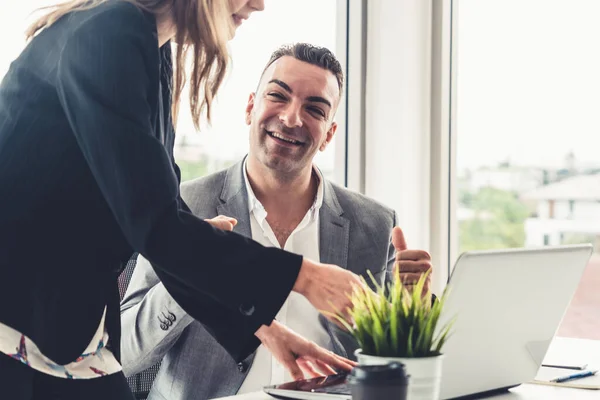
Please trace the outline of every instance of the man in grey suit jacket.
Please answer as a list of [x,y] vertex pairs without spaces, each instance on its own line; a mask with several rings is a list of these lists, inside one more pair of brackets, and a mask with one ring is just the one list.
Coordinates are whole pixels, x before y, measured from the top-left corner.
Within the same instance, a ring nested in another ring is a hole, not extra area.
[[[432,267],[428,255],[425,251],[407,250],[394,211],[366,197],[334,184],[323,177],[312,162],[317,150],[324,150],[333,137],[336,127],[333,117],[340,99],[343,79],[341,67],[329,50],[303,44],[276,50],[265,69],[256,94],[251,94],[245,115],[250,129],[250,151],[246,158],[228,169],[184,184],[180,187],[182,197],[195,215],[208,220],[222,215],[232,218],[230,228],[265,245],[277,246],[337,265],[364,276],[369,269],[380,282],[389,279],[395,264],[406,282],[413,282]],[[140,258],[122,304],[122,361],[125,375],[137,373],[163,360],[149,399],[207,399],[260,389],[264,385],[300,377],[304,374],[311,376],[335,372],[325,367],[304,362],[299,376],[292,371],[290,377],[285,375],[282,368],[261,348],[242,362],[236,364],[211,336],[203,325],[193,320],[171,297],[146,260]],[[345,357],[353,357],[356,343],[300,298],[290,296],[277,316],[278,320],[317,344]]]

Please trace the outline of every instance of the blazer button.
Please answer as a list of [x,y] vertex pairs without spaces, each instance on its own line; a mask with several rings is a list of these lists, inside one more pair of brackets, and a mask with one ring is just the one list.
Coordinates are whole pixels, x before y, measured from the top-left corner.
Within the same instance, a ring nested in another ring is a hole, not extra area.
[[241,304],[239,308],[240,313],[245,316],[251,316],[254,314],[255,310],[255,309],[254,305],[250,304],[244,304]]
[[241,362],[237,364],[238,369],[240,373],[245,373],[247,371],[248,367],[247,363],[245,362]]

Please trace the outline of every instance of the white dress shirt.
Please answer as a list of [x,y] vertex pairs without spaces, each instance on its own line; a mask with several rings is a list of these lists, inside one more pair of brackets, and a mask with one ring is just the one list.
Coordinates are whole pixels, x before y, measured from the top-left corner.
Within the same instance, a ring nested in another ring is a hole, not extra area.
[[[318,322],[319,313],[306,298],[292,291],[276,316],[277,321],[285,325],[305,338],[314,342],[320,346],[332,350],[331,339],[326,331]],[[320,261],[319,252],[319,210],[323,201],[323,179],[318,169],[313,168],[319,179],[315,201],[302,220],[288,238],[283,249],[306,257],[315,261]],[[253,363],[244,381],[239,390],[238,394],[262,390],[263,386],[278,384],[291,380],[291,376],[278,361],[272,357],[268,350],[261,345],[257,350]],[[244,161],[244,173],[245,183],[248,195],[252,239],[266,246],[282,248],[267,221],[267,212],[254,194],[247,176],[246,164]]]

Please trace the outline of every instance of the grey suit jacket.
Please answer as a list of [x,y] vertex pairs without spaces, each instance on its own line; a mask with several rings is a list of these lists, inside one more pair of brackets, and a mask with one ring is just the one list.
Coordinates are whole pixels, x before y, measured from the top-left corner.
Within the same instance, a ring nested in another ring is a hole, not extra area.
[[[146,260],[140,257],[129,286],[121,304],[122,334],[121,344],[123,369],[126,375],[138,373],[162,360],[162,364],[148,400],[164,399],[173,400],[208,399],[236,394],[252,363],[254,355],[239,363],[235,362],[207,331],[205,326],[194,320],[173,300]],[[324,180],[324,196],[320,214],[319,249],[321,262],[335,264],[366,277],[366,272],[369,268],[379,281],[390,279],[395,254],[390,235],[396,220],[395,212],[373,200]],[[224,215],[236,218],[238,222],[233,231],[251,238],[251,230],[248,200],[243,174],[243,161],[228,169],[185,183],[181,187],[182,197],[196,216],[207,218]],[[321,316],[320,322],[329,333],[336,353],[351,358],[357,346],[354,340]],[[209,264],[197,268],[212,268]]]

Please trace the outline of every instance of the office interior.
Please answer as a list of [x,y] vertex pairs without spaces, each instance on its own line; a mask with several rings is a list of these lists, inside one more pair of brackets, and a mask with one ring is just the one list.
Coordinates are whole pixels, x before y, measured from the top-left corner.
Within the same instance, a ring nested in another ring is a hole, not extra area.
[[[231,166],[245,155],[248,143],[244,114],[245,102],[271,52],[282,43],[307,42],[332,49],[343,65],[346,76],[345,94],[335,117],[339,127],[333,144],[315,160],[326,178],[375,199],[395,210],[410,247],[428,249],[434,264],[433,292],[442,293],[458,257],[463,251],[583,243],[592,243],[595,249],[575,295],[555,335],[585,341],[600,341],[600,164],[597,111],[600,107],[600,55],[595,51],[600,33],[600,2],[592,0],[267,0],[265,10],[245,23],[230,44],[233,65],[215,105],[212,124],[195,131],[184,100],[178,124],[175,155],[185,181]],[[34,8],[56,3],[52,0],[29,0],[0,3],[0,36],[14,36],[14,30],[24,30]],[[0,62],[0,77],[25,44],[24,40],[4,42]]]

